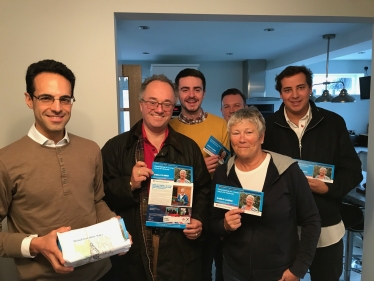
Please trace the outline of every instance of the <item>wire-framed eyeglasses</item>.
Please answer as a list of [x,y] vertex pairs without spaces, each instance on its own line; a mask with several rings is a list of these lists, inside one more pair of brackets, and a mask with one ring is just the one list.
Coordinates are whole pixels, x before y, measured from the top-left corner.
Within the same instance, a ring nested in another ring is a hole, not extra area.
[[145,103],[148,109],[155,110],[160,104],[164,111],[169,111],[173,110],[174,106],[174,104],[170,102],[161,102],[161,103],[156,101],[150,100],[147,101],[143,99],[141,99],[141,102]]
[[61,105],[71,105],[76,101],[74,97],[67,96],[63,96],[59,98],[56,98],[51,95],[43,94],[44,95],[36,96],[31,96],[37,99],[38,101],[39,102],[46,105],[50,105],[54,103],[55,100],[59,100]]

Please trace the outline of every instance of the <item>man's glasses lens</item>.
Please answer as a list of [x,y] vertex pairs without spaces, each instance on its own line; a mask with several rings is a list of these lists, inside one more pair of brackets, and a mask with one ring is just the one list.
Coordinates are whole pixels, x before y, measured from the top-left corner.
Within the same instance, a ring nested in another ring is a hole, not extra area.
[[160,104],[162,108],[162,109],[166,111],[170,111],[173,107],[175,105],[169,102],[165,102],[161,103],[154,101],[146,101],[142,99],[143,102],[147,104],[148,109],[152,109],[152,110],[156,109]]
[[74,97],[64,96],[57,99],[50,95],[41,95],[39,96],[34,96],[40,103],[47,104],[52,104],[55,100],[59,100],[62,105],[71,105],[75,100],[75,98]]

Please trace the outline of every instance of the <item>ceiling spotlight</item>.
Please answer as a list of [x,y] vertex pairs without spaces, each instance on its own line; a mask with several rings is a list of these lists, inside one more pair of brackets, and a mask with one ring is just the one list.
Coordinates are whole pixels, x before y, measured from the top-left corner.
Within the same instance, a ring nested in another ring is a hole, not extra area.
[[267,28],[265,29],[264,30],[264,31],[269,32],[271,32],[275,30],[274,28]]
[[143,30],[147,30],[151,28],[148,26],[139,26],[139,29]]
[[147,55],[150,53],[148,52],[144,52],[141,54]]
[[227,53],[225,54],[227,55],[232,55],[234,54],[229,52]]

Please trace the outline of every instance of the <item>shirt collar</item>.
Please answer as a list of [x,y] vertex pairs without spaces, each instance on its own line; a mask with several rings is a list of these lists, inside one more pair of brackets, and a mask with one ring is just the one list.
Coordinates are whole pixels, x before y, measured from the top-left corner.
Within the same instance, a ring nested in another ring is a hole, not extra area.
[[[302,121],[307,121],[305,122],[306,126],[307,126],[312,118],[312,115],[310,103],[308,109],[308,110],[305,116],[301,118],[299,122]],[[287,122],[291,127],[298,127],[299,124],[295,124],[289,119],[286,111],[286,107],[284,107],[284,115]]]
[[57,147],[62,146],[66,144],[70,141],[66,128],[65,129],[65,135],[63,139],[61,140],[56,144],[54,141],[50,140],[43,135],[36,129],[35,124],[33,124],[30,129],[27,135],[33,140],[43,146],[52,147]]
[[201,111],[199,115],[199,116],[194,119],[190,119],[186,117],[186,116],[182,114],[182,111],[180,114],[178,118],[182,123],[193,125],[194,124],[201,123],[207,118],[208,114],[206,111],[205,113],[201,107]]
[[[150,143],[149,139],[147,137],[146,131],[144,126],[144,122],[142,125],[142,134],[144,139],[149,143]],[[165,141],[169,134],[169,129],[167,126],[164,133],[164,140],[161,146],[162,149],[163,144],[164,146]]]

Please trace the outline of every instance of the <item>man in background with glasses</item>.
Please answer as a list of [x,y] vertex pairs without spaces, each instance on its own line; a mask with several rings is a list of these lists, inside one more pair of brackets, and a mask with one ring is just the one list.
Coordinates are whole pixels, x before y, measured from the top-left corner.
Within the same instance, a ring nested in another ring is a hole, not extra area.
[[101,199],[104,195],[102,176],[102,164],[100,150],[96,143],[69,133],[65,127],[70,118],[74,97],[75,76],[72,71],[63,64],[52,60],[44,60],[32,64],[27,68],[25,101],[28,107],[33,110],[35,119],[27,135],[19,140],[0,150],[0,231],[2,220],[7,217],[9,233],[0,232],[0,256],[14,258],[21,280],[96,280],[105,274],[110,268],[110,260],[106,259],[74,268],[64,266],[65,261],[57,245],[57,232],[65,232],[70,230],[89,226],[116,216]]
[[[210,187],[211,180],[199,147],[193,140],[175,131],[168,125],[178,96],[173,83],[165,75],[154,75],[143,82],[139,94],[139,105],[143,118],[128,131],[109,140],[102,149],[104,172],[105,200],[111,209],[124,218],[127,228],[132,236],[133,244],[129,252],[124,256],[113,256],[111,259],[113,267],[101,280],[113,281],[118,280],[134,280],[138,281],[149,280],[201,280],[201,252],[202,240],[209,222]],[[193,193],[191,223],[187,225],[186,229],[158,228],[145,227],[145,220],[147,209],[150,178],[153,173],[152,168],[153,161],[184,165],[193,167],[194,188]]]

